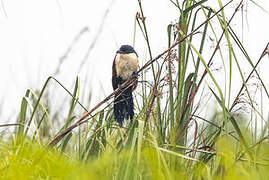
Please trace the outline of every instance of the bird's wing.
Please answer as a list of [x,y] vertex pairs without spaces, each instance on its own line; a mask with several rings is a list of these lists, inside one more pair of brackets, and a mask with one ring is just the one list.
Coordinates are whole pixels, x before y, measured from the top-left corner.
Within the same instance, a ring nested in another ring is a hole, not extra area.
[[115,56],[113,61],[112,70],[112,82],[113,90],[116,90],[118,87],[117,75],[116,71],[116,67],[115,62],[116,56]]

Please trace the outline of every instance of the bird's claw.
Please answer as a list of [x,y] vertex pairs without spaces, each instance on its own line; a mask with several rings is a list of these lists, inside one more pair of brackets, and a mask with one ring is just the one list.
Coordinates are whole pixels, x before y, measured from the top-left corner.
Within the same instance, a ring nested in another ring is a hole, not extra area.
[[119,91],[122,91],[123,89],[122,85],[119,84],[118,87]]

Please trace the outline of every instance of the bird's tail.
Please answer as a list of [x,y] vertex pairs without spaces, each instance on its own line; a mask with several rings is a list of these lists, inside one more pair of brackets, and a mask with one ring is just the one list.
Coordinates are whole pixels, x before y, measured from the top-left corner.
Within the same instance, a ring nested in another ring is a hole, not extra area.
[[132,122],[134,114],[134,106],[132,92],[132,87],[127,88],[124,92],[120,91],[119,92],[115,94],[114,103],[114,116],[116,121],[122,126],[124,120],[130,118],[131,123]]

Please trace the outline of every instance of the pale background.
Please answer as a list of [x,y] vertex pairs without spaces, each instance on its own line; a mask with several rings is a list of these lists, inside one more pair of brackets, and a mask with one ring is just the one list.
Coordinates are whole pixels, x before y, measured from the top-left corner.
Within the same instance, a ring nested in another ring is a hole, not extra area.
[[[112,92],[111,79],[111,66],[116,51],[121,44],[132,44],[134,31],[135,15],[139,9],[137,0],[102,0],[96,1],[74,0],[2,0],[2,5],[0,9],[0,82],[1,124],[11,119],[12,120],[18,115],[22,97],[28,88],[35,89],[41,89],[45,81],[50,75],[54,75],[61,58],[72,44],[72,48],[59,71],[55,76],[62,83],[71,90],[74,84],[76,76],[80,75],[82,86],[87,83],[93,94],[93,104],[107,95]],[[244,7],[244,11],[238,13],[236,19],[233,23],[234,26],[242,27],[242,13],[244,18],[244,32],[239,32],[242,36],[244,44],[251,57],[256,61],[269,40],[269,15],[248,0]],[[178,11],[169,0],[142,0],[145,15],[151,42],[154,57],[167,48],[167,25],[171,22],[175,22],[178,17]],[[146,45],[137,26],[137,34],[135,48],[140,57],[140,66],[148,59],[148,55]],[[260,70],[268,87],[268,75],[269,60],[267,59]],[[265,10],[269,10],[269,1],[258,2]],[[74,40],[84,27],[87,27],[80,39],[73,44]],[[209,0],[208,3],[214,4],[216,8],[218,7],[217,0]],[[229,7],[232,13],[235,6],[240,0],[237,0],[233,5]],[[57,94],[54,96],[61,101],[61,96]],[[89,55],[85,57],[89,48],[90,47]]]

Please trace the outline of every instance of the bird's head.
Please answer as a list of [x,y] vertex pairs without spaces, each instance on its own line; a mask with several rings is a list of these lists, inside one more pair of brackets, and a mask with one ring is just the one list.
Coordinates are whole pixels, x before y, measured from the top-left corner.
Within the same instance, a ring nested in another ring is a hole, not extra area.
[[132,46],[128,45],[122,45],[118,51],[117,52],[117,53],[122,54],[128,54],[133,53],[137,54]]

